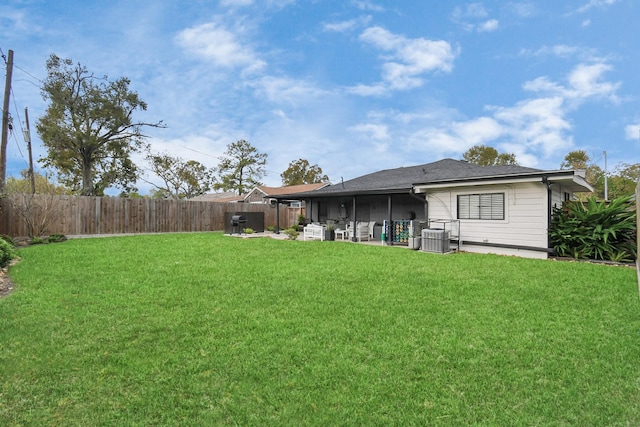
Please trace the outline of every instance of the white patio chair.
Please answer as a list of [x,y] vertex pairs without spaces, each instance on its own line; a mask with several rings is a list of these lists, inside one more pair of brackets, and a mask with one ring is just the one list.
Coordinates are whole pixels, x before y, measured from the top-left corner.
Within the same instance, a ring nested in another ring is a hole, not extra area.
[[370,222],[357,222],[354,231],[354,236],[358,242],[362,241],[364,239],[370,240],[369,233],[369,227]]

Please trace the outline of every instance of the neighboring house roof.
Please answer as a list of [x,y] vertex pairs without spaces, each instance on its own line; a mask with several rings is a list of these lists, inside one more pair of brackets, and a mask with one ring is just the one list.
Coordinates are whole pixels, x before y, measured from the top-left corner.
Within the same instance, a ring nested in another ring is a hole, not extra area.
[[213,193],[205,194],[191,198],[190,201],[200,201],[222,203],[238,202],[244,200],[244,196],[239,196],[232,192],[224,192],[220,193]]
[[[278,187],[258,186],[248,193],[251,195],[254,191],[258,191],[264,194],[264,197],[286,196],[292,194],[303,193],[320,189],[330,185],[330,183],[316,183],[312,184],[306,184]],[[285,197],[278,197],[281,198],[287,198]]]
[[436,162],[414,166],[383,170],[302,194],[291,195],[298,198],[385,194],[395,194],[406,193],[418,186],[424,188],[429,185],[439,184],[452,186],[466,184],[473,182],[495,180],[512,180],[526,177],[540,180],[544,177],[558,179],[566,176],[568,183],[575,183],[573,191],[590,191],[591,187],[586,182],[576,171],[567,170],[559,171],[548,171],[515,165],[505,166],[479,166],[465,161],[450,159],[443,159]]

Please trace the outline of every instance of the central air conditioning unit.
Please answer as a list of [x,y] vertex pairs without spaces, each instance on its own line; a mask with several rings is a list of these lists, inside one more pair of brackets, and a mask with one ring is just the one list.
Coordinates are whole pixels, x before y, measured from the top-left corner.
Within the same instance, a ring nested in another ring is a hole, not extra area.
[[441,253],[446,253],[450,251],[450,242],[451,234],[450,230],[436,229],[431,229],[427,228],[422,230],[422,251],[426,252]]

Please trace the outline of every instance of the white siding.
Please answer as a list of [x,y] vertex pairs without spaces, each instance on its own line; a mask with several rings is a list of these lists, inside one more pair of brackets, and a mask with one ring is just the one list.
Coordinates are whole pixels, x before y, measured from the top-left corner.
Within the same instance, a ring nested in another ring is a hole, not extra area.
[[[547,202],[547,187],[541,183],[514,183],[516,184],[460,187],[428,194],[429,212],[429,218],[457,219],[457,196],[466,194],[505,193],[505,220],[460,220],[460,237],[461,241],[467,241],[498,245],[507,245],[524,246],[538,248],[547,248],[547,227],[548,223]],[[481,246],[464,245],[461,249],[474,252],[495,253],[546,258],[546,253],[542,252]]]

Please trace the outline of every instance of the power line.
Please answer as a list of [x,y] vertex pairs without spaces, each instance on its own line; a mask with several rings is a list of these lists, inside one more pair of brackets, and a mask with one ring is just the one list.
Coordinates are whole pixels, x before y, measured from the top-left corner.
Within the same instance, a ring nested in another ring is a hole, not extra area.
[[[44,81],[30,73],[19,66],[18,66],[14,64],[14,67],[27,75],[31,77],[40,83],[44,83]],[[34,84],[35,86],[35,83]]]

